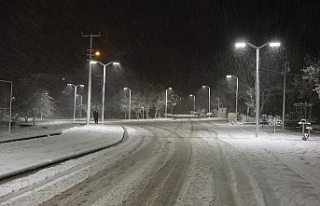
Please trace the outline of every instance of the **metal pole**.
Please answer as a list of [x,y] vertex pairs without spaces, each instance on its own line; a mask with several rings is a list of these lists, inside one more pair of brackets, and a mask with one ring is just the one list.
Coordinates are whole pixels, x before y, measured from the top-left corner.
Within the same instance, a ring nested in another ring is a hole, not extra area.
[[79,115],[81,119],[82,117],[82,105],[83,104],[82,100],[83,102],[82,95],[80,95],[80,110]]
[[259,54],[260,48],[256,48],[256,86],[255,84],[256,90],[256,132],[255,136],[258,137],[258,131],[259,121],[260,99],[260,91],[259,74]]
[[128,116],[130,120],[131,118],[131,89],[129,89],[129,107]]
[[210,93],[211,95],[210,88],[211,87],[208,87],[208,91],[209,93],[208,98],[209,98],[208,102],[209,106],[208,104],[209,117],[209,119],[211,115],[210,110],[210,101],[211,97]]
[[166,88],[165,97],[165,118],[167,118],[167,90]]
[[129,89],[129,106],[128,117],[130,121],[131,118],[131,89]]
[[194,99],[193,110],[195,113],[195,97],[196,99],[195,95],[193,95]]
[[91,60],[93,55],[92,52],[92,38],[96,37],[100,37],[100,31],[98,35],[91,34],[87,35],[84,35],[82,32],[82,37],[88,37],[90,38],[90,42],[89,55],[88,53],[89,59],[89,65],[88,86],[88,90],[87,107],[87,120],[86,122],[88,126],[90,124],[91,110],[91,93],[92,79],[92,75],[91,71],[92,65],[90,64],[90,60]]
[[102,114],[101,113],[102,126],[104,123],[104,118],[105,102],[105,92],[106,76],[106,65],[103,65],[103,81],[102,96],[102,108],[101,112]]
[[76,112],[76,102],[77,90],[77,86],[74,85],[75,90],[74,91],[74,101],[73,116],[73,121],[75,124]]
[[[91,95],[92,79],[92,66],[89,61],[89,69],[88,73],[89,71],[88,78],[88,92],[87,109],[87,125],[91,124],[90,123],[91,111]],[[92,58],[92,54],[91,56],[92,50],[92,37],[90,34],[90,59],[89,57],[90,61]]]
[[238,77],[236,77],[236,121],[235,121],[237,124],[238,112],[238,92],[239,87],[238,83],[239,85],[238,81]]
[[283,92],[283,102],[282,117],[282,128],[284,131],[285,123],[285,108],[286,94],[285,96],[286,92],[286,71],[288,66],[288,62],[285,62],[284,73],[284,77]]
[[218,102],[218,116],[220,119],[220,98],[219,97],[217,98]]
[[13,92],[13,82],[10,82],[10,96],[9,111],[9,127],[8,129],[10,134],[11,130],[12,115],[12,98],[13,94],[12,96]]

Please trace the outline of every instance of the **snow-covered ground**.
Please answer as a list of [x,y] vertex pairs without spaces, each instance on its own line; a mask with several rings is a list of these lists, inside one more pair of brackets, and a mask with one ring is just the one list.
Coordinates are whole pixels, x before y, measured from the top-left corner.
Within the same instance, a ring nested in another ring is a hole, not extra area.
[[[320,201],[320,137],[312,134],[310,141],[301,141],[301,133],[284,132],[270,133],[259,131],[259,137],[255,138],[254,126],[236,125],[212,121],[204,121],[176,120],[168,122],[145,122],[137,124],[131,123],[125,127],[128,132],[128,139],[115,147],[44,169],[11,181],[0,182],[0,205],[132,205],[270,205],[274,206],[279,205],[313,205],[318,206]],[[52,137],[50,144],[42,150],[43,142],[38,140],[28,145],[21,143],[8,144],[0,148],[8,159],[15,157],[24,158],[24,161],[13,161],[20,165],[28,159],[21,156],[22,151],[31,151],[32,157],[38,159],[37,155],[43,158],[51,155],[66,154],[71,145],[81,149],[93,146],[97,146],[106,138],[102,134],[113,132],[119,127],[108,126],[102,131],[100,126],[92,126],[88,128],[78,128],[69,130],[64,138],[58,139]]]

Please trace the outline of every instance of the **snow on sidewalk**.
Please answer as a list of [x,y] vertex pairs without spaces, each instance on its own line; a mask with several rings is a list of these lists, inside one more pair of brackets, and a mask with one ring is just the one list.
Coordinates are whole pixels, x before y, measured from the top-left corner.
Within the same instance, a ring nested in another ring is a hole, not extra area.
[[33,167],[40,164],[43,164],[47,162],[51,162],[64,157],[101,147],[111,145],[121,141],[124,132],[122,127],[118,126],[111,126],[92,125],[88,126],[71,128],[63,131],[62,135],[52,137],[48,137],[17,142],[6,143],[0,145],[0,175],[8,174],[29,167]]
[[[219,128],[220,131],[224,130],[229,132],[219,133],[219,139],[228,144],[224,144],[226,148],[230,145],[238,151],[237,155],[231,155],[232,159],[239,158],[245,163],[244,167],[248,170],[248,174],[253,174],[256,180],[263,181],[259,184],[264,184],[264,181],[271,185],[279,198],[281,205],[319,205],[320,189],[320,149],[320,139],[318,134],[311,134],[310,141],[302,141],[300,132],[284,131],[280,131],[273,133],[259,131],[259,137],[255,139],[255,128],[248,126],[233,126],[224,125]],[[229,154],[230,152],[225,153]]]
[[0,133],[0,143],[15,140],[19,140],[27,138],[31,138],[37,136],[44,136],[57,133],[61,133],[64,129],[66,129],[77,126],[81,126],[80,125],[76,125],[72,123],[68,123],[70,124],[57,124],[45,125],[41,125],[26,127],[13,127],[11,133]]

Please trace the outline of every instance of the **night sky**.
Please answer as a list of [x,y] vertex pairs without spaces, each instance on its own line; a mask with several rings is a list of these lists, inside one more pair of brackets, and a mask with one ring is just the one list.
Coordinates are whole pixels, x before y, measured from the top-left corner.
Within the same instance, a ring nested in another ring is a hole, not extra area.
[[17,81],[17,79],[38,72],[56,74],[81,75],[87,78],[86,50],[89,46],[89,38],[82,38],[82,33],[101,33],[101,37],[94,39],[94,49],[100,50],[102,54],[99,61],[106,62],[114,60],[120,61],[124,70],[132,77],[127,81],[141,81],[164,84],[185,92],[197,90],[202,84],[212,85],[228,72],[234,69],[233,59],[234,43],[238,40],[247,40],[254,44],[259,45],[271,40],[279,40],[282,44],[282,50],[290,54],[290,58],[293,62],[292,66],[298,70],[306,53],[317,56],[320,49],[320,4],[316,1],[245,1],[241,0],[225,1],[204,0],[190,1],[181,0],[171,1],[160,0],[156,1],[102,0],[79,1],[61,0],[30,0],[26,1],[12,0],[1,0],[0,11],[0,63],[1,79]]

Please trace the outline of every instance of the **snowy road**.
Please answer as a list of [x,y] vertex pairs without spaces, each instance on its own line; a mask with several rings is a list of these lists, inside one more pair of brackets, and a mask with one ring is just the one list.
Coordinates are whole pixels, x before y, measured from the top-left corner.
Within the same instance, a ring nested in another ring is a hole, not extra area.
[[250,126],[236,126],[225,123],[212,121],[208,122],[183,120],[173,122],[129,124],[125,126],[128,133],[128,139],[122,144],[97,153],[28,175],[17,180],[9,181],[1,184],[0,188],[8,188],[21,184],[27,185],[33,179],[43,176],[46,177],[18,191],[2,197],[2,205],[130,205],[273,205],[320,205],[320,141],[302,142],[292,134],[283,134],[271,135],[263,132],[259,139],[254,138],[254,128]]

